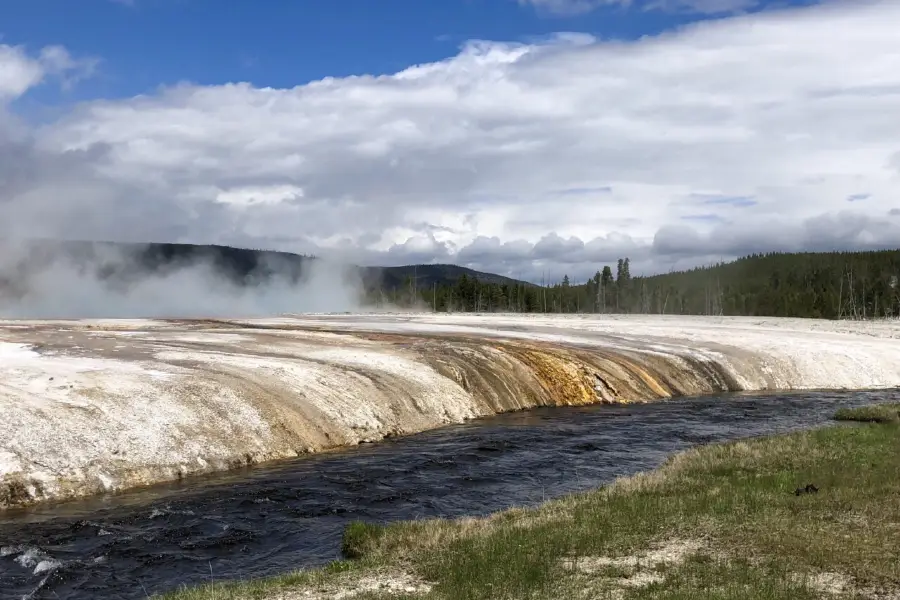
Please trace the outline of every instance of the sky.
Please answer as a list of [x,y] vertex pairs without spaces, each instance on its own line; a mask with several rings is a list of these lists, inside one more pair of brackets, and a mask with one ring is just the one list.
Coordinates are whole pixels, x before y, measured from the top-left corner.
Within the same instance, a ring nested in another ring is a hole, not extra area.
[[532,280],[584,279],[621,257],[630,257],[632,274],[663,272],[768,251],[877,249],[900,246],[900,5],[896,0],[443,0],[270,0],[266,2],[193,0],[12,0],[0,4],[0,237],[215,243],[317,254],[365,264],[451,263]]

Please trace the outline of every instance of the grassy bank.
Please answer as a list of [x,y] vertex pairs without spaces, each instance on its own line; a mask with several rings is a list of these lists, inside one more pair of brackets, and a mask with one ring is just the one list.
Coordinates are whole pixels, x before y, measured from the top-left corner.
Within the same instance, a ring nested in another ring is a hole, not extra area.
[[835,415],[835,419],[841,421],[871,422],[874,423],[896,423],[900,422],[900,403],[887,403],[854,408],[843,408],[838,410]]
[[238,598],[294,599],[337,598],[368,600],[379,598],[490,599],[664,598],[783,599],[843,598],[900,599],[900,427],[895,419],[869,419],[880,408],[835,415],[841,418],[875,422],[854,426],[838,426],[789,435],[703,447],[674,456],[658,470],[622,480],[598,490],[553,501],[534,509],[513,509],[484,519],[408,521],[383,527],[355,523],[346,529],[344,550],[356,560],[337,562],[323,570],[243,583],[200,587],[164,596],[166,600],[222,600]]

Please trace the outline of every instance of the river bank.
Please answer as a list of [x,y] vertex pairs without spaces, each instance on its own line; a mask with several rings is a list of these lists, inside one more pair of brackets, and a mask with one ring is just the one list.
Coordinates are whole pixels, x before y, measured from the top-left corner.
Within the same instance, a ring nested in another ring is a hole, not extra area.
[[871,392],[806,392],[755,394],[741,393],[649,403],[540,408],[497,415],[388,440],[118,493],[0,512],[0,598],[91,600],[98,597],[122,600],[141,600],[185,586],[196,586],[211,581],[242,581],[320,567],[340,558],[342,537],[346,526],[355,521],[386,523],[433,518],[452,519],[485,516],[514,507],[535,507],[555,498],[592,491],[620,478],[657,468],[672,454],[700,445],[791,432],[829,424],[836,411],[887,401],[900,402],[900,390]]
[[[689,598],[777,599],[852,598],[879,600],[900,598],[900,481],[900,425],[888,419],[881,423],[830,427],[785,435],[699,447],[673,456],[659,469],[623,479],[597,490],[565,497],[532,509],[513,509],[482,518],[402,522],[386,526],[358,523],[346,528],[343,549],[356,559],[337,562],[324,569],[234,584],[217,584],[171,593],[160,600],[256,599],[283,600],[338,598],[361,600],[396,598],[422,599]],[[872,413],[844,412],[842,418],[869,420]]]
[[331,315],[231,321],[150,321],[146,320],[6,321],[0,323],[0,509],[126,489],[404,435],[485,416],[535,407],[637,402],[731,391],[900,388],[900,323],[837,323],[805,320],[596,316],[452,315],[404,315]]

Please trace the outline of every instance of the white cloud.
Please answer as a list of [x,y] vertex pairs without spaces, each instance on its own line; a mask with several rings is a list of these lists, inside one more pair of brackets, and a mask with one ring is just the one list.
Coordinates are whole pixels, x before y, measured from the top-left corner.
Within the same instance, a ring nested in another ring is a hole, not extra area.
[[[900,241],[900,221],[890,212],[900,206],[900,47],[894,24],[900,21],[900,2],[885,1],[831,5],[721,19],[633,42],[602,42],[565,34],[539,44],[472,42],[447,61],[412,67],[394,75],[326,79],[289,89],[258,88],[241,83],[210,87],[185,84],[133,99],[84,103],[61,120],[32,131],[29,138],[0,145],[0,234],[228,243],[302,251],[332,251],[367,263],[464,262],[480,269],[540,278],[541,272],[583,278],[627,253],[635,271],[665,270],[767,249],[881,247]],[[18,51],[0,57],[0,88],[22,94],[36,80],[21,65],[36,64]]]
[[49,46],[42,49],[37,56],[30,56],[23,47],[0,44],[0,106],[14,100],[42,82],[48,77],[58,77],[63,84],[72,83],[92,73],[98,62],[94,59],[74,60],[64,47],[58,46]]
[[44,70],[39,60],[27,56],[22,48],[5,45],[0,45],[0,102],[16,98],[32,87],[38,84],[44,78]]

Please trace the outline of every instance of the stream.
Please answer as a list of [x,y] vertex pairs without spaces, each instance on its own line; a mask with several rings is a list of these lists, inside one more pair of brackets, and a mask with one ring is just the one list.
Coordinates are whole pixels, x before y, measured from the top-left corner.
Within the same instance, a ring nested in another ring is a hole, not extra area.
[[352,520],[387,521],[442,516],[480,515],[516,505],[533,505],[564,494],[596,487],[621,476],[656,467],[673,453],[698,444],[788,431],[826,424],[838,407],[900,400],[900,391],[878,392],[811,392],[763,395],[727,395],[626,406],[539,409],[496,416],[384,442],[124,493],[53,505],[0,512],[0,599],[140,599],[187,584],[270,575],[337,559],[343,527]]

